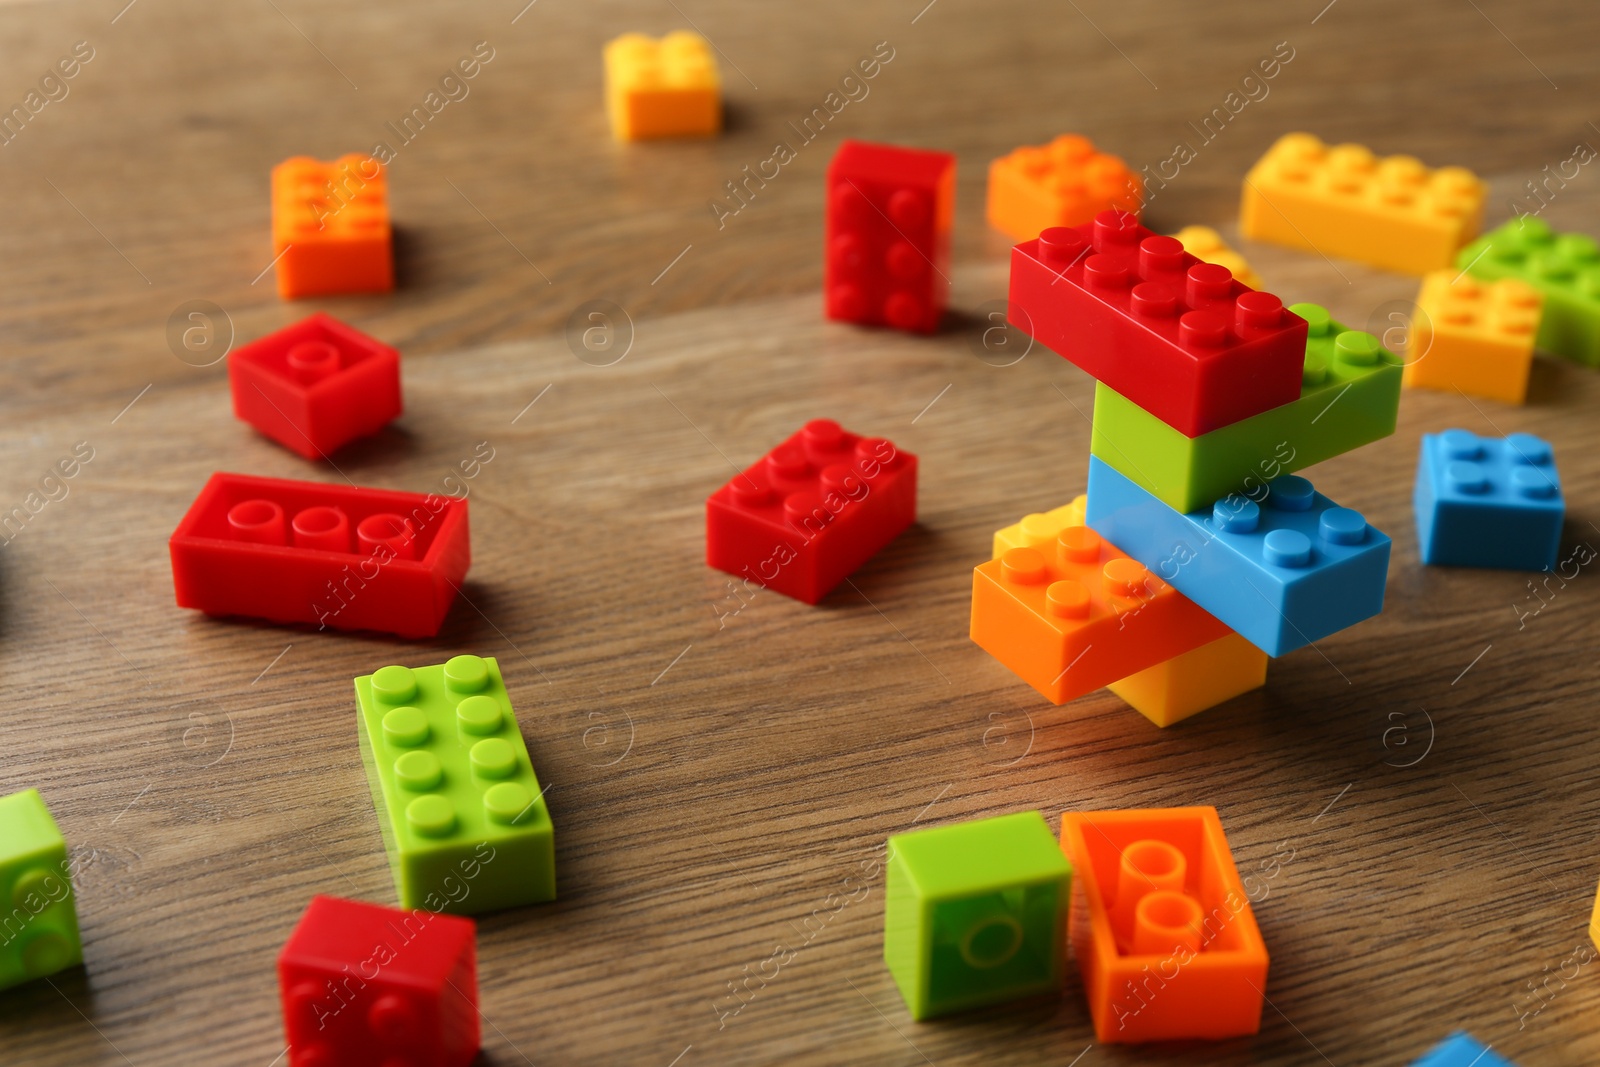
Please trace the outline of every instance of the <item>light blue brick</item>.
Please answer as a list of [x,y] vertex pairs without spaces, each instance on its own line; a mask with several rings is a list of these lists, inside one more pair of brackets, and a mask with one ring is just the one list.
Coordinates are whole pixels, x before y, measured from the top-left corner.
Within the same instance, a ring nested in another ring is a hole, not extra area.
[[1464,1032],[1456,1032],[1413,1063],[1412,1067],[1516,1067],[1511,1062],[1480,1044]]
[[1187,515],[1174,510],[1096,457],[1089,458],[1087,525],[1272,657],[1280,656],[1380,613],[1392,541],[1358,514],[1315,492],[1309,480],[1291,474],[1271,481],[1258,503],[1238,493]]
[[1540,571],[1552,568],[1556,563],[1565,509],[1550,443],[1530,434],[1512,434],[1503,439],[1482,437],[1465,430],[1453,429],[1423,436],[1413,500],[1422,562],[1430,564]]

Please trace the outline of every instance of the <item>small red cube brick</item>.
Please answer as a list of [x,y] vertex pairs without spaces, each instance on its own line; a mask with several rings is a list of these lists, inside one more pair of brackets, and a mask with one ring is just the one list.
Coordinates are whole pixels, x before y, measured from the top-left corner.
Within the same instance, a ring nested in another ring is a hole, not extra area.
[[1172,237],[1154,235],[1127,212],[1105,211],[1085,226],[1051,228],[1013,248],[1007,317],[1013,325],[1188,437],[1196,437],[1300,398],[1308,330],[1306,321],[1286,309],[1278,297],[1243,285],[1223,266],[1201,262]]
[[949,251],[956,163],[952,154],[848,140],[842,143],[827,169],[824,284],[826,315],[831,319],[930,333],[937,328],[947,302]]
[[374,433],[402,413],[399,352],[324,313],[319,313],[242,347],[230,355],[229,372],[235,415],[262,433],[307,459],[325,458],[352,440]]
[[707,501],[707,564],[807,603],[814,605],[916,520],[917,457],[880,438],[863,438],[845,431],[834,421],[814,420],[713,494]]
[[400,1064],[434,1067],[466,1067],[478,1054],[480,1037],[475,960],[475,923],[470,919],[424,911],[407,911],[324,896],[315,896],[279,956],[278,969],[291,1067],[389,1067]]

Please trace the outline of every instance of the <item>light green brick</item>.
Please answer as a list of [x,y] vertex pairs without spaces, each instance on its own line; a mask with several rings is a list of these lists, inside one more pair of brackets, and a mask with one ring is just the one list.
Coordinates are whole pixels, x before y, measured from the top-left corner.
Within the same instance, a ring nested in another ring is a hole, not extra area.
[[1058,990],[1062,979],[1066,913],[1072,868],[1039,812],[1026,812],[894,835],[889,838],[884,956],[912,1017],[919,1019],[952,1011]]
[[1534,286],[1545,298],[1536,345],[1539,349],[1593,366],[1600,366],[1600,246],[1593,237],[1580,234],[1557,234],[1540,218],[1529,217],[1512,220],[1466,246],[1457,256],[1456,267],[1484,280],[1517,279]]
[[1273,477],[1297,471],[1393,434],[1396,426],[1403,364],[1370,334],[1345,329],[1317,304],[1295,304],[1291,309],[1310,323],[1300,399],[1194,438],[1188,437],[1101,383],[1097,385],[1090,452],[1177,511],[1186,513],[1208,506],[1231,493],[1258,494]]
[[0,903],[4,909],[0,917],[0,990],[46,976],[82,963],[83,954],[65,841],[37,790],[29,789],[0,798]]
[[356,679],[361,749],[402,907],[460,914],[475,914],[555,899],[553,827],[496,660],[463,654],[439,666],[413,668],[391,665]]

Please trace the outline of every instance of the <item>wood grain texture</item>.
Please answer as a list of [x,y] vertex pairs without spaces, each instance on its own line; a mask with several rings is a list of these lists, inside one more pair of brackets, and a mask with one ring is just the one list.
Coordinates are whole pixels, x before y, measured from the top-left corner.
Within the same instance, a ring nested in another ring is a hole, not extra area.
[[[1396,437],[1315,468],[1316,486],[1396,537],[1385,614],[1273,664],[1267,688],[1162,732],[1104,693],[1051,709],[966,639],[970,575],[996,528],[1082,491],[1093,383],[1043,350],[1003,367],[981,347],[984,311],[1005,294],[1005,240],[982,226],[983,169],[1003,151],[1077,129],[1138,165],[1159,160],[1280,40],[1296,57],[1153,204],[1153,225],[1217,224],[1231,240],[1239,176],[1277,134],[1298,127],[1492,175],[1495,219],[1515,192],[1596,133],[1595,12],[1562,4],[1242,4],[817,3],[781,5],[539,2],[213,5],[191,0],[98,1],[0,8],[8,100],[81,39],[96,56],[0,155],[7,222],[0,230],[0,511],[23,499],[54,461],[87,440],[95,458],[0,551],[0,664],[9,692],[0,791],[40,787],[76,857],[87,967],[0,996],[0,1060],[9,1065],[274,1064],[283,1050],[272,961],[311,893],[395,899],[357,751],[351,678],[389,662],[427,664],[464,650],[499,657],[557,827],[560,901],[480,922],[484,1064],[1017,1063],[1401,1064],[1461,1025],[1528,1067],[1595,1063],[1596,970],[1566,962],[1586,940],[1600,794],[1593,781],[1600,581],[1588,566],[1533,615],[1526,575],[1419,568],[1409,502],[1419,434],[1450,426],[1552,439],[1570,499],[1565,547],[1598,543],[1596,373],[1541,358],[1528,408],[1407,392]],[[913,1025],[881,961],[883,840],[891,832],[978,815],[1195,803],[1216,804],[1245,873],[1290,853],[1256,910],[1273,958],[1262,1034],[1201,1049],[1096,1046],[1074,976],[1064,997]],[[208,619],[173,607],[165,538],[213,469],[434,490],[485,440],[495,455],[469,484],[476,566],[439,639],[421,644]],[[727,580],[703,566],[703,501],[730,473],[818,414],[894,440],[923,458],[921,521],[816,609],[763,593],[732,615]],[[855,330],[819,320],[820,174],[843,135],[948,147],[960,156],[953,327],[931,340]],[[307,465],[232,420],[222,365],[168,350],[167,318],[186,300],[214,301],[247,340],[322,307],[403,350],[408,411],[392,429],[321,466]],[[366,148],[481,39],[496,56],[398,157],[391,171],[401,286],[391,297],[280,304],[269,289],[267,170],[286,155]],[[600,105],[600,43],[625,28],[661,32],[692,18],[723,52],[731,129],[713,143],[615,147]],[[1280,296],[1326,302],[1342,322],[1381,326],[1415,294],[1415,282],[1262,246],[1237,245]],[[869,90],[719,231],[707,203],[884,39],[896,53]],[[632,318],[632,347],[611,367],[576,359],[565,323],[591,299],[614,300]],[[1555,226],[1594,230],[1600,193],[1588,168],[1545,211]],[[776,945],[797,953],[772,975]]]

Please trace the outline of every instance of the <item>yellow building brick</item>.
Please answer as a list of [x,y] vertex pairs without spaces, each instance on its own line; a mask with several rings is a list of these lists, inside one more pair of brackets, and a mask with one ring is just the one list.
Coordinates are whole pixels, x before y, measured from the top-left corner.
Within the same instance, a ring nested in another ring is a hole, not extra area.
[[1085,524],[1086,495],[1079,495],[1069,503],[1046,513],[1037,513],[1026,516],[1020,521],[995,532],[994,536],[992,558],[998,558],[1011,548],[1032,547],[1054,541],[1059,531],[1068,526],[1080,526]]
[[613,136],[620,141],[660,138],[713,136],[722,130],[721,78],[709,45],[698,33],[675,31],[658,40],[638,33],[625,34],[607,43],[604,52],[607,109]]
[[1524,403],[1541,315],[1542,296],[1529,285],[1514,279],[1486,282],[1452,270],[1435,271],[1425,277],[1417,301],[1417,311],[1407,341],[1404,385],[1449,390],[1516,404]]
[[1181,243],[1186,251],[1204,261],[1225,266],[1241,284],[1256,289],[1264,288],[1260,277],[1235,250],[1228,246],[1214,228],[1192,225],[1183,228],[1173,236]]
[[1413,157],[1398,155],[1379,159],[1366,147],[1350,144],[1330,147],[1308,133],[1292,133],[1280,138],[1249,172],[1243,184],[1240,229],[1245,237],[1358,261],[1386,270],[1417,275],[1450,266],[1456,252],[1479,232],[1487,187],[1472,172],[1456,166],[1431,170]]
[[1110,684],[1109,689],[1159,727],[1166,727],[1265,684],[1268,655],[1237,634],[1231,633],[1191,651]]

